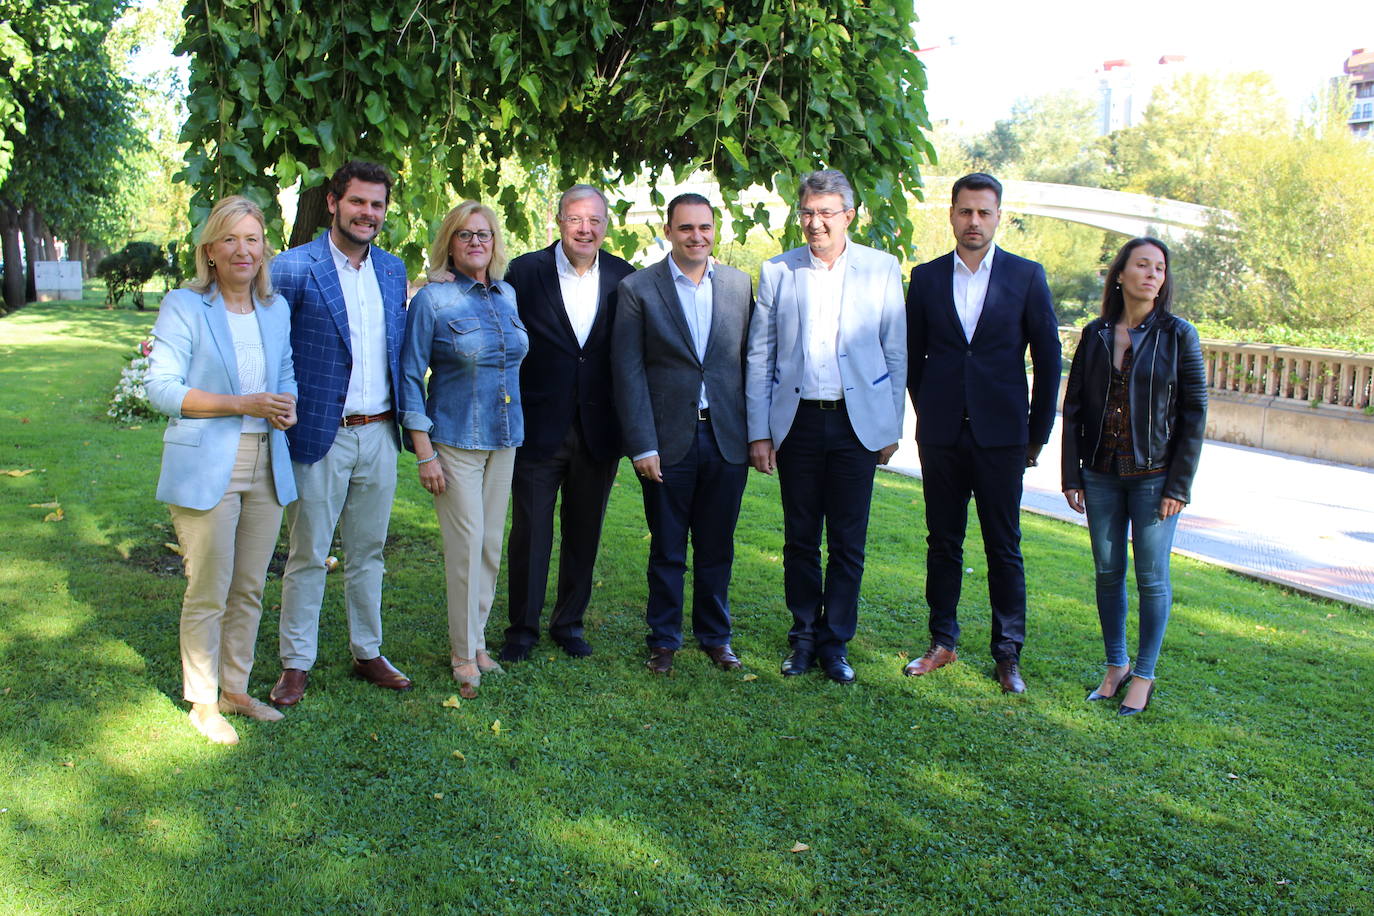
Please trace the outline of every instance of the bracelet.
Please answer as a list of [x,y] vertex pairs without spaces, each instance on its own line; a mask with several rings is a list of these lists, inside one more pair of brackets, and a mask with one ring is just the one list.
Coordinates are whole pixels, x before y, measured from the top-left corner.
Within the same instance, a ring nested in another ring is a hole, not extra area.
[[437,459],[438,457],[437,451],[430,456],[426,458],[417,460],[417,466],[425,464],[433,461]]

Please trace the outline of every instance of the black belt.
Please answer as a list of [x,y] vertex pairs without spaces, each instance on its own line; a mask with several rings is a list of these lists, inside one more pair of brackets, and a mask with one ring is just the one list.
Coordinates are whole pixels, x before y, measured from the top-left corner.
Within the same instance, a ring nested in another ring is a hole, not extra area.
[[802,399],[798,402],[803,406],[823,410],[843,410],[845,407],[843,400],[824,400]]

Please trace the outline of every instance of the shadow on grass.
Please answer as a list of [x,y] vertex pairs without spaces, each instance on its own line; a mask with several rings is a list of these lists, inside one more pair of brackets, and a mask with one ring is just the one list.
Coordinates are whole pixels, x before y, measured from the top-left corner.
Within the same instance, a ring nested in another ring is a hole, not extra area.
[[[52,431],[20,427],[15,449],[46,470],[0,484],[0,585],[0,766],[4,795],[0,897],[36,912],[184,912],[210,900],[221,911],[436,912],[482,909],[528,912],[871,912],[936,904],[970,912],[1135,911],[1146,898],[1168,912],[1279,909],[1361,912],[1371,901],[1366,799],[1374,784],[1363,694],[1350,688],[1351,674],[1372,667],[1369,616],[1292,596],[1186,561],[1176,561],[1176,610],[1154,706],[1128,722],[1082,697],[1099,672],[1100,651],[1085,533],[1071,526],[1026,519],[1026,556],[1032,604],[1027,697],[1005,698],[988,677],[986,587],[976,526],[971,526],[961,662],[927,679],[903,678],[903,656],[926,646],[920,484],[878,480],[859,636],[850,649],[861,680],[851,688],[777,673],[790,621],[781,600],[780,525],[776,481],[752,474],[739,536],[735,582],[736,645],[753,679],[713,671],[699,652],[683,651],[673,678],[653,679],[642,669],[645,533],[638,488],[627,470],[614,491],[589,622],[594,658],[573,662],[542,643],[533,660],[485,681],[479,699],[445,706],[455,687],[448,678],[442,559],[431,507],[405,463],[387,552],[386,653],[418,681],[406,695],[377,690],[349,678],[339,582],[331,580],[322,617],[321,656],[306,701],[275,725],[236,721],[244,740],[233,749],[208,747],[184,720],[176,632],[182,582],[131,563],[165,539],[166,510],[153,500],[158,431],[112,431],[72,410]],[[269,582],[252,691],[261,697],[275,675],[277,580]],[[60,493],[69,518],[55,525],[29,506]],[[494,644],[506,611],[503,582],[489,629]],[[70,373],[75,400],[99,375]]]

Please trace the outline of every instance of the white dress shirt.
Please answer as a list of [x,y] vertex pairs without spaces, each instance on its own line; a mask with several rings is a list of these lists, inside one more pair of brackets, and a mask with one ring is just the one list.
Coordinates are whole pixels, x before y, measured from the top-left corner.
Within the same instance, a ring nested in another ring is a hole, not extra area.
[[354,268],[348,257],[336,247],[331,236],[327,235],[346,308],[353,365],[344,406],[344,415],[376,415],[392,409],[384,310],[380,289],[369,248],[359,268]]
[[[709,264],[700,283],[695,283],[680,270],[671,255],[666,258],[676,294],[690,332],[694,348],[699,360],[704,364],[713,314],[713,269]],[[709,405],[704,378],[699,392],[698,409],[706,409]],[[633,462],[659,454],[656,449],[631,456]]]
[[996,246],[990,244],[977,270],[970,271],[956,251],[954,257],[953,287],[954,305],[967,341],[972,341],[985,303]]
[[599,270],[599,253],[585,273],[579,275],[567,257],[561,243],[555,246],[554,255],[562,299],[568,318],[580,347],[585,345],[597,314],[600,287]]
[[807,274],[807,305],[805,345],[805,364],[802,376],[801,397],[808,400],[842,400],[843,386],[838,363],[838,336],[848,250],[847,241],[845,250],[829,268],[813,254],[809,254],[811,267]]

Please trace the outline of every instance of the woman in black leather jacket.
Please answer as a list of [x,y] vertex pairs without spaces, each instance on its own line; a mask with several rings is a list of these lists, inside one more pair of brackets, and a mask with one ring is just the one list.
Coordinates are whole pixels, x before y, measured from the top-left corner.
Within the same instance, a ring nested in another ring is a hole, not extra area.
[[[1115,698],[1130,681],[1117,714],[1130,716],[1146,708],[1153,692],[1156,662],[1173,600],[1168,563],[1179,512],[1187,504],[1205,432],[1206,382],[1198,333],[1190,323],[1170,313],[1172,293],[1167,246],[1153,238],[1135,238],[1124,245],[1108,269],[1101,316],[1085,326],[1072,362],[1063,409],[1062,489],[1071,508],[1087,515],[1096,573],[1096,597],[1108,665],[1101,684],[1086,697],[1089,701]],[[1134,669],[1126,652],[1126,545],[1128,522],[1139,595],[1139,645]]]

